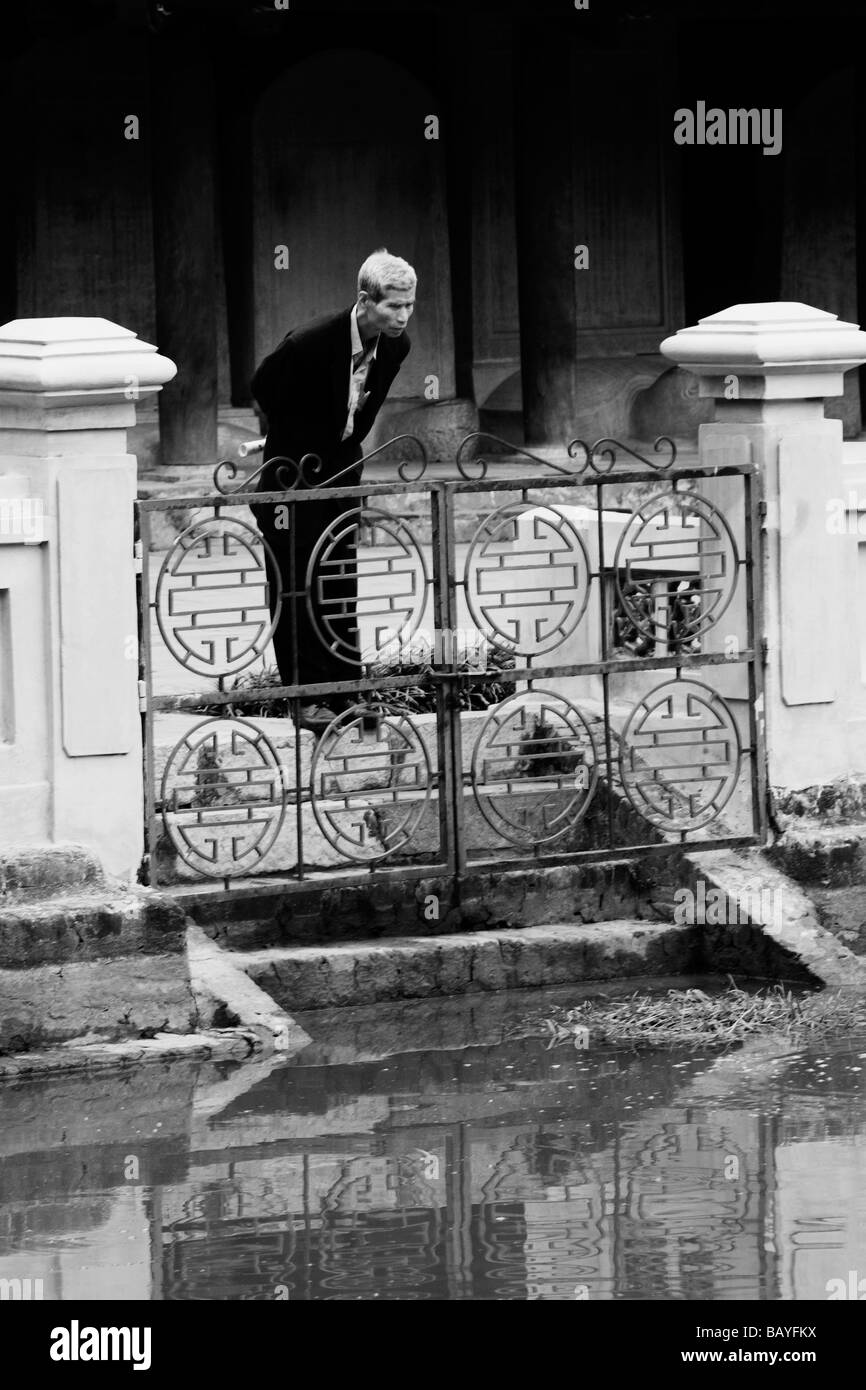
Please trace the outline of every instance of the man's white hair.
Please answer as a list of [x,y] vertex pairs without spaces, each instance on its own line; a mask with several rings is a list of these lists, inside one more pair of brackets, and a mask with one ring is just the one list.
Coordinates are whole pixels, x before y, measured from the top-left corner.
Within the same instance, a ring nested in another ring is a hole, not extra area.
[[358,292],[366,291],[375,302],[381,300],[390,289],[407,290],[416,287],[417,277],[414,268],[404,259],[390,254],[386,248],[382,247],[373,252],[363,263],[358,274]]

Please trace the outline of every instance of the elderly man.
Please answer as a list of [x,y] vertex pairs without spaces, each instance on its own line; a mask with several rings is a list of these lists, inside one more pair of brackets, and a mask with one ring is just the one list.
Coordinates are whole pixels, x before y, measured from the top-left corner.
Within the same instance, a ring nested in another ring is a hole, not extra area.
[[[334,485],[343,488],[361,481],[362,444],[411,345],[405,331],[414,307],[417,278],[411,265],[381,248],[368,257],[359,270],[357,300],[353,306],[293,330],[260,365],[252,381],[252,391],[267,417],[266,464],[258,485],[259,491],[277,491],[284,485],[277,479],[281,460],[288,458],[299,464],[305,454],[315,454],[323,461],[319,473],[306,469],[304,485],[322,488],[348,468]],[[359,678],[361,673],[356,617],[355,533],[350,522],[329,535],[322,567],[316,567],[310,597],[316,620],[312,621],[307,605],[307,572],[319,539],[356,503],[348,498],[252,506],[258,525],[275,555],[281,574],[270,577],[271,613],[281,590],[284,602],[273,640],[282,683],[311,685]],[[313,694],[300,708],[299,726],[321,731],[353,698]]]

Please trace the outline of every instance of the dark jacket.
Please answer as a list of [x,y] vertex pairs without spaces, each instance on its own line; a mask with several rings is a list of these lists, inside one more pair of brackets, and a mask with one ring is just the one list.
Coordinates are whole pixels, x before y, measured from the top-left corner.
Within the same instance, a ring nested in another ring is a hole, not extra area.
[[[412,344],[405,333],[394,339],[381,334],[365,385],[370,397],[356,415],[353,432],[346,441],[340,441],[347,415],[351,358],[351,307],[336,314],[325,316],[290,332],[270,355],[263,360],[252,379],[252,392],[268,419],[265,459],[285,455],[299,463],[305,453],[319,454],[325,466],[314,482],[319,483],[362,457],[361,443],[370,430],[391,385]],[[279,488],[272,469],[265,469],[258,484],[260,491]],[[349,485],[353,480],[348,474],[340,485]]]

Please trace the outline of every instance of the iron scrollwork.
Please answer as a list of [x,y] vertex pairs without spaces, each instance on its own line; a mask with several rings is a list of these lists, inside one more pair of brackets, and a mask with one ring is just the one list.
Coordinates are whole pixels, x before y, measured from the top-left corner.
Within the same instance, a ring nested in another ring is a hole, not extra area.
[[[403,650],[422,623],[431,583],[423,551],[406,521],[375,508],[358,507],[346,511],[328,525],[319,538],[308,564],[305,579],[306,600],[310,623],[325,648],[341,660],[351,664],[359,659],[368,664],[380,659],[388,649]],[[358,554],[365,529],[369,534],[368,553],[361,559]],[[347,583],[357,596],[349,597],[346,592]]]
[[321,469],[323,460],[317,455],[308,452],[298,461],[283,455],[271,456],[234,488],[228,485],[237,476],[238,466],[231,460],[222,461],[215,468],[213,477],[215,490],[226,496],[254,491],[254,485],[266,469],[275,467],[275,491],[293,491],[301,485],[312,486],[306,479],[306,472],[309,466],[315,473]]
[[406,714],[388,711],[380,717],[373,740],[363,735],[361,708],[353,707],[334,719],[315,747],[310,768],[310,802],[315,819],[325,839],[341,857],[357,863],[375,864],[411,847],[431,802],[433,779],[432,765],[424,740],[415,723]]
[[652,825],[671,833],[694,831],[717,819],[735,791],[740,772],[742,748],[736,721],[726,701],[706,684],[694,679],[668,679],[641,698],[629,714],[620,736],[619,771],[624,793],[635,810]]
[[590,807],[599,779],[599,750],[591,723],[574,702],[549,690],[537,689],[512,696],[490,712],[478,737],[473,756],[470,775],[473,796],[483,818],[503,838],[520,847],[546,845],[574,829]]
[[413,483],[419,481],[426,473],[429,463],[428,452],[422,440],[413,434],[403,434],[393,437],[369,453],[319,483],[317,479],[325,466],[320,455],[310,452],[304,454],[299,461],[284,455],[272,455],[236,486],[228,486],[237,477],[238,467],[232,460],[225,460],[216,465],[213,477],[215,489],[224,496],[253,491],[254,485],[267,468],[274,468],[275,485],[273,491],[294,491],[300,488],[311,489],[317,486],[334,486],[341,479],[355,472],[371,459],[396,445],[411,442],[418,450],[420,458],[413,460],[404,458],[398,463],[397,472],[402,482]]
[[591,562],[579,529],[560,507],[510,503],[488,515],[470,540],[464,567],[464,589],[471,618],[487,641],[498,642],[526,656],[535,657],[558,648],[579,625],[589,601]]
[[[577,438],[570,441],[567,447],[568,456],[575,459],[582,450],[584,460],[579,471],[584,473],[588,470],[598,475],[609,474],[617,461],[619,450],[657,472],[666,470],[674,466],[677,456],[677,445],[669,436],[658,436],[654,442],[653,447],[655,453],[664,453],[668,456],[659,460],[642,455],[627,445],[610,437],[604,437],[589,445],[584,440]],[[600,460],[607,460],[604,465]]]
[[543,457],[489,432],[474,431],[463,438],[457,450],[455,457],[455,466],[462,477],[468,481],[481,481],[486,477],[490,460],[481,455],[468,459],[464,459],[464,453],[468,447],[476,441],[483,439],[501,445],[506,455],[518,455],[529,459],[545,468],[566,476],[573,476],[572,470]]
[[166,837],[180,861],[196,873],[211,877],[227,878],[255,871],[267,857],[284,827],[287,805],[284,772],[277,750],[264,731],[245,718],[207,718],[187,730],[168,755],[163,772],[161,790],[162,821]]
[[[647,639],[683,643],[701,637],[715,625],[731,603],[738,581],[739,558],[736,540],[722,512],[705,497],[668,492],[647,499],[631,514],[618,542],[613,564],[618,605],[633,627]],[[674,598],[677,602],[676,616],[673,612]]]
[[[392,438],[363,457],[355,467],[359,466],[398,443],[410,441],[416,446],[420,454],[420,459],[414,462],[404,459],[398,464],[398,475],[402,481],[412,483],[419,481],[426,473],[429,463],[427,448],[419,437],[412,434],[402,434]],[[409,470],[413,468],[419,468],[414,475]]]
[[280,614],[281,598],[277,593],[274,613],[269,612],[268,564],[276,566],[273,554],[258,529],[240,519],[213,515],[191,523],[174,542],[160,565],[154,596],[154,614],[164,646],[184,669],[195,674],[218,677],[236,674],[261,657],[273,635]]

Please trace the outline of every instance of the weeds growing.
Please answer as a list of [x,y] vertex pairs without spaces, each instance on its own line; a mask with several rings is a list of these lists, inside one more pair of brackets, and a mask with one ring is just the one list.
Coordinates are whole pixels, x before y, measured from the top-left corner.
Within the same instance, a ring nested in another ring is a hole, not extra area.
[[[866,1028],[866,999],[840,992],[796,995],[781,984],[751,993],[731,983],[727,989],[711,995],[698,988],[668,991],[661,997],[637,992],[622,1000],[589,1000],[574,1008],[557,1008],[549,1015],[526,1021],[533,1025],[533,1035],[547,1037],[551,1047],[567,1043],[581,1049],[591,1045],[641,1044],[651,1046],[694,1045],[724,1046],[760,1034],[780,1034],[791,1040],[803,1041]],[[525,1026],[519,1030],[522,1037],[528,1034]]]

